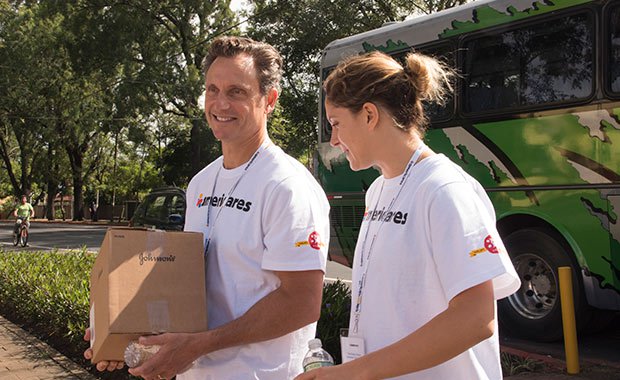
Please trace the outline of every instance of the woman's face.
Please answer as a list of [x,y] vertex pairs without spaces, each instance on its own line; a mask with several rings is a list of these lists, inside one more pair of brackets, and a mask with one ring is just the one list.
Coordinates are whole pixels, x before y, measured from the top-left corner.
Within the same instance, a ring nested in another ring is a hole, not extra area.
[[370,150],[368,144],[368,127],[366,129],[367,119],[363,111],[355,113],[347,108],[335,106],[326,100],[325,107],[327,118],[332,127],[332,133],[330,143],[333,147],[338,147],[344,152],[352,170],[356,171],[365,169],[371,167],[372,163],[370,159]]

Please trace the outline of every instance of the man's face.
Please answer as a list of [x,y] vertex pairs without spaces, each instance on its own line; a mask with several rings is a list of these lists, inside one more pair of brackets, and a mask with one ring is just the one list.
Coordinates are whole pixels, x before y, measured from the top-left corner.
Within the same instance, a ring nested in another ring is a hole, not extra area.
[[205,115],[208,123],[215,137],[225,143],[242,143],[260,132],[266,125],[267,116],[273,109],[278,92],[274,89],[266,95],[261,94],[255,67],[252,58],[244,53],[231,58],[219,57],[212,63],[206,74],[205,83],[206,88],[205,97]]
[[21,199],[21,203],[24,204],[28,203],[27,202],[27,198],[26,197],[22,197]]

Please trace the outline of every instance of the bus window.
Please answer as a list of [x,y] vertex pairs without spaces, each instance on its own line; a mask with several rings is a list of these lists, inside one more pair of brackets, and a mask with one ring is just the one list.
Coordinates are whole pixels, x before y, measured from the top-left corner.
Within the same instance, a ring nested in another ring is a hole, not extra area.
[[323,83],[327,77],[335,67],[331,67],[323,70],[322,71],[320,90],[322,95],[320,99],[321,99],[321,104],[318,105],[321,109],[320,116],[321,117],[320,124],[320,129],[319,134],[320,142],[329,142],[331,138],[332,130],[331,125],[328,121],[326,115],[324,102],[325,96],[322,86]]
[[547,20],[539,24],[526,26],[513,30],[484,35],[465,42],[464,75],[465,79],[464,110],[469,113],[502,110],[554,103],[585,98],[593,93],[593,18],[587,13],[565,17],[551,22]]
[[610,24],[610,55],[608,64],[610,77],[610,88],[612,92],[620,93],[620,7],[615,7],[612,11],[609,26]]
[[[422,54],[436,58],[450,67],[455,69],[455,61],[452,46],[444,44],[439,45],[435,45],[416,48],[399,53],[392,56],[402,64],[404,64],[405,56],[412,51],[416,51]],[[431,125],[435,122],[439,122],[449,120],[452,116],[454,112],[454,92],[450,93],[446,93],[443,106],[442,104],[423,102],[424,113]],[[452,83],[453,88],[456,88],[456,83]]]
[[[440,122],[450,119],[454,113],[454,91],[445,94],[444,104],[440,105],[436,103],[424,103],[424,111],[428,118],[431,125],[435,122]],[[437,46],[425,47],[418,49],[424,54],[438,59],[453,69],[456,68],[456,61],[452,45],[443,44],[444,45]],[[453,89],[456,89],[456,84],[454,79],[451,84]]]

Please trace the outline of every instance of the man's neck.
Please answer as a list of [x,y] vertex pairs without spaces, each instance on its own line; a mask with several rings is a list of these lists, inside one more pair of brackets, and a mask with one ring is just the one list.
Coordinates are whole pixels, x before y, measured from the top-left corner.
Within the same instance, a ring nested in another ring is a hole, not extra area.
[[226,143],[222,142],[223,164],[225,169],[233,169],[238,167],[249,161],[254,153],[255,153],[267,138],[267,134],[259,134],[241,143]]

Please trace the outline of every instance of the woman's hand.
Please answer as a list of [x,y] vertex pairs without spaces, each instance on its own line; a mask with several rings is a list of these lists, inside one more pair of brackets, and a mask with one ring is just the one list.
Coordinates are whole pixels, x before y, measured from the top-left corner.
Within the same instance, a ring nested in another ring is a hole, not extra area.
[[328,367],[323,367],[308,371],[297,376],[294,380],[338,380],[347,379],[366,380],[370,380],[366,373],[362,370],[362,366],[357,365],[362,363],[356,360],[343,365],[332,366]]

